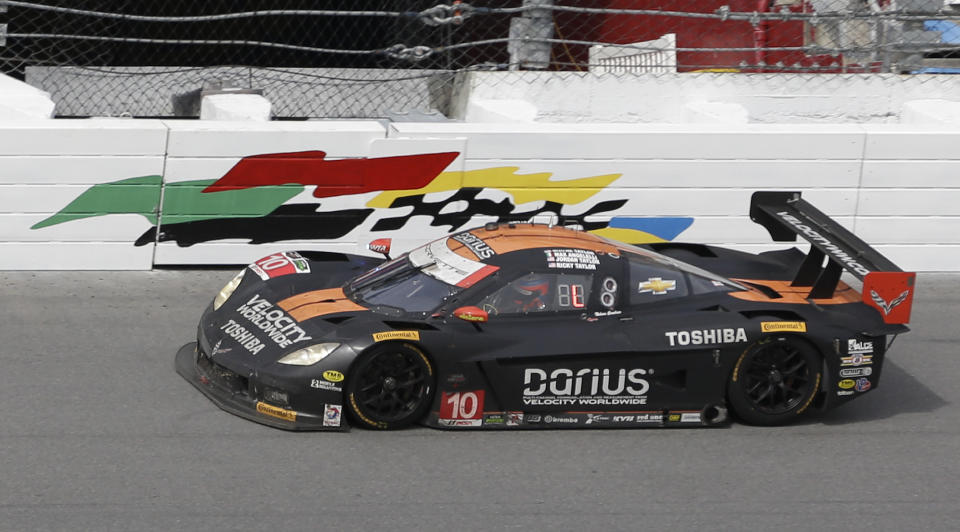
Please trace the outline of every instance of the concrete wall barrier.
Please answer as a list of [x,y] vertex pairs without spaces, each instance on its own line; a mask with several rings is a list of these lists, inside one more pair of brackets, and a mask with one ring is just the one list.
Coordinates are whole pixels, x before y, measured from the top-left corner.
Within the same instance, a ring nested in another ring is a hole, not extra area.
[[960,186],[957,176],[959,127],[899,124],[733,124],[385,123],[377,121],[237,122],[98,119],[0,124],[0,269],[146,269],[155,265],[242,264],[281,249],[308,249],[364,253],[369,239],[391,237],[398,252],[455,230],[499,219],[548,221],[579,224],[587,230],[626,241],[700,241],[755,251],[780,248],[747,215],[750,194],[757,189],[794,189],[908,270],[960,271]]

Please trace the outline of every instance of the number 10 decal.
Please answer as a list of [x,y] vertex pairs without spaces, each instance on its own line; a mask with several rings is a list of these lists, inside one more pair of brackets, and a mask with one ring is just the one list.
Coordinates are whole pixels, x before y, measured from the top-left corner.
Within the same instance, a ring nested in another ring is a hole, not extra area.
[[478,390],[476,391],[447,393],[446,391],[442,394],[439,418],[447,420],[463,420],[466,421],[455,425],[472,426],[479,425],[482,419],[484,400],[484,390]]

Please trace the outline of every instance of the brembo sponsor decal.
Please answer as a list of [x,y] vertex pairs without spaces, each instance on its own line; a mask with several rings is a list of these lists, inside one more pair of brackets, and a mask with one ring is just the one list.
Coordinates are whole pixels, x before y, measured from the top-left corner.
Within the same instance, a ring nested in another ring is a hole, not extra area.
[[871,271],[859,263],[852,257],[817,231],[805,224],[799,219],[786,212],[778,212],[777,215],[790,224],[809,238],[813,242],[821,244],[834,258],[851,270],[861,275],[866,275]]
[[714,329],[683,331],[668,331],[664,333],[668,340],[670,346],[705,345],[739,343],[743,343],[747,342],[747,337],[744,328],[720,328]]
[[652,370],[636,368],[632,369],[607,369],[591,368],[573,369],[561,368],[550,371],[538,368],[525,368],[524,373],[523,404],[530,406],[555,406],[618,405],[644,405],[647,401],[646,395],[650,386],[644,375],[652,374]]
[[296,322],[283,311],[277,308],[271,303],[257,294],[252,297],[249,301],[237,308],[237,313],[265,333],[274,342],[279,346],[284,348],[299,342],[312,339]]

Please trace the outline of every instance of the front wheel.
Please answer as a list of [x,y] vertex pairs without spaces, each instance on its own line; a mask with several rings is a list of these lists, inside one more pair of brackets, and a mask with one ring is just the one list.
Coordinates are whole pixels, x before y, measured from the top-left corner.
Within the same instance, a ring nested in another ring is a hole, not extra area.
[[390,343],[375,347],[360,355],[350,372],[345,389],[347,397],[347,410],[358,425],[374,429],[387,430],[405,427],[420,419],[430,407],[434,391],[434,371],[428,357],[416,346],[403,343]]
[[749,424],[770,426],[784,424],[791,421],[808,409],[819,389],[822,376],[820,355],[815,348],[799,339],[784,337],[766,337],[753,344],[742,353],[735,366],[727,387],[727,392],[730,405],[737,417]]

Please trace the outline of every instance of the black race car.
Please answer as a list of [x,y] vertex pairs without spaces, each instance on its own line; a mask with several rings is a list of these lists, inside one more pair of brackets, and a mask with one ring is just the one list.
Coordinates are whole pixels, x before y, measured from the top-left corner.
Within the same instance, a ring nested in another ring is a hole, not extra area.
[[[222,409],[263,424],[290,430],[346,430],[350,425],[390,430],[417,423],[448,429],[506,429],[680,426],[709,426],[727,422],[729,409],[740,421],[761,425],[785,424],[812,408],[832,408],[876,389],[890,338],[907,330],[915,275],[905,272],[793,192],[757,192],[753,197],[749,214],[779,241],[794,241],[798,234],[813,244],[807,254],[795,249],[753,254],[700,244],[670,243],[632,246],[564,227],[521,223],[495,223],[443,237],[390,261],[356,255],[310,252],[279,252],[252,263],[225,286],[201,316],[196,343],[186,344],[176,355],[176,370]],[[863,281],[863,295],[840,280],[844,270]],[[388,254],[389,241],[375,241],[370,248]]]

